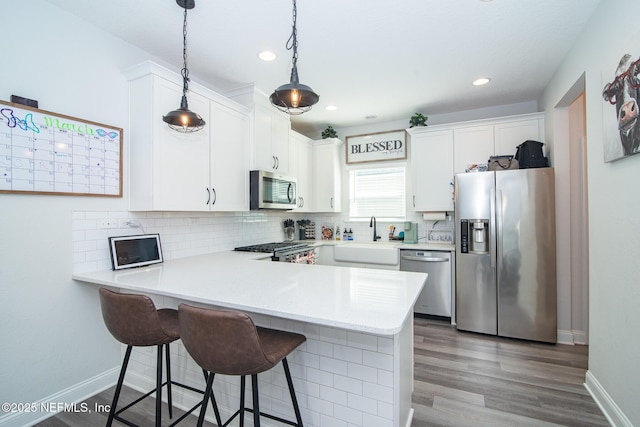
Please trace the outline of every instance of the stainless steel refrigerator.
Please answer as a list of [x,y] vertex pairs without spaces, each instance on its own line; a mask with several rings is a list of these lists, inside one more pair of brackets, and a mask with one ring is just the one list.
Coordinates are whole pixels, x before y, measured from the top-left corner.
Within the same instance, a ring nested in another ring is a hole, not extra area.
[[555,343],[557,339],[557,312],[554,175],[553,168],[537,168],[490,172],[463,173],[455,175],[456,279],[456,322],[457,329],[515,338]]

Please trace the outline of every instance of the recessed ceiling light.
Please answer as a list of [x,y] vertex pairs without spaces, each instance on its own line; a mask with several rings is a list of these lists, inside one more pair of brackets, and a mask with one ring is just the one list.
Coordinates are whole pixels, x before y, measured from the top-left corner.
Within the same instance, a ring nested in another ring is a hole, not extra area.
[[378,117],[375,115],[369,115],[364,117],[366,118],[364,119],[374,119]]
[[258,57],[262,60],[268,62],[273,61],[277,58],[276,54],[270,51],[266,51],[266,50],[258,53]]
[[329,111],[333,111],[337,110],[337,106],[333,105],[329,105],[324,108]]
[[487,77],[484,77],[474,80],[472,84],[476,86],[479,86],[484,85],[490,82],[491,80],[491,79]]

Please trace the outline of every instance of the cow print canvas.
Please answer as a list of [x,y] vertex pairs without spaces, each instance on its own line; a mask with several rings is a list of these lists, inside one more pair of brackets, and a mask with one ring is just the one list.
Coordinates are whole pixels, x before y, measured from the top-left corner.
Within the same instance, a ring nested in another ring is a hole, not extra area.
[[604,161],[609,162],[635,154],[640,153],[640,113],[639,109],[640,95],[640,56],[626,53],[622,56],[616,67],[612,67],[614,72],[603,72],[604,85],[602,95],[604,101],[603,114],[604,140]]

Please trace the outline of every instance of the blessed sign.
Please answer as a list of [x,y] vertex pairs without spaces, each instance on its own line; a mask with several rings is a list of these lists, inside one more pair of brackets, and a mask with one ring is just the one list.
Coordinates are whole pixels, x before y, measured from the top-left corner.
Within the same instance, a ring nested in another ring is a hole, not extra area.
[[407,159],[406,142],[406,134],[405,130],[395,130],[397,131],[384,132],[361,135],[350,136],[346,138],[346,161],[348,164],[364,162],[369,162],[395,160]]

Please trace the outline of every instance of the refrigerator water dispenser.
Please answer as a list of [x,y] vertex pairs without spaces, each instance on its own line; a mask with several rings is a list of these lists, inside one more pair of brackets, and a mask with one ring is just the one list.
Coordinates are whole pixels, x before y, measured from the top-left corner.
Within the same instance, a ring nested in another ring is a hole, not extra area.
[[489,253],[489,219],[473,220],[463,219],[461,222],[461,231],[460,235],[461,243],[461,253],[484,254]]

